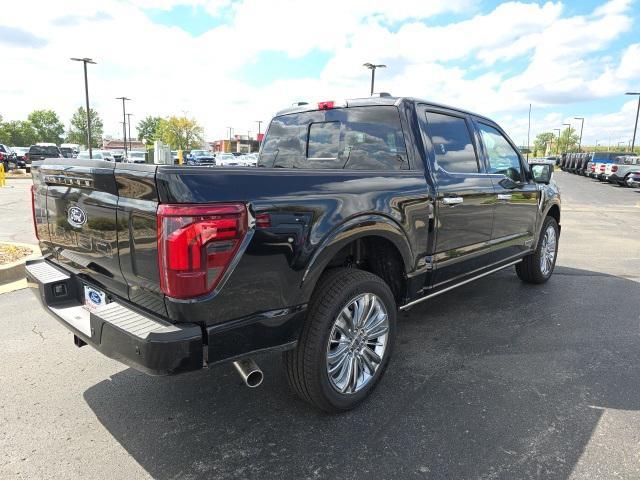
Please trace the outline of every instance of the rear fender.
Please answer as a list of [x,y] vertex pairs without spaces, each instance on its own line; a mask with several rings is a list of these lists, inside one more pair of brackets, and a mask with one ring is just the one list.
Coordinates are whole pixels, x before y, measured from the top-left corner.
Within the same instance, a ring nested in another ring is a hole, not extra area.
[[361,238],[375,236],[383,238],[391,242],[398,249],[403,261],[403,269],[406,274],[413,270],[413,257],[408,239],[399,225],[389,218],[381,215],[365,215],[353,218],[342,224],[330,232],[319,245],[312,257],[302,279],[301,290],[301,303],[308,302],[318,280],[329,263],[340,250],[353,241]]

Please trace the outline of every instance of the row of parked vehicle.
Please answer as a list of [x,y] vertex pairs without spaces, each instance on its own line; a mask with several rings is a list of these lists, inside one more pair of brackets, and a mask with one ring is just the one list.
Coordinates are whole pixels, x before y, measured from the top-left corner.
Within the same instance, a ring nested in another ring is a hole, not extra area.
[[192,150],[187,154],[185,164],[193,166],[222,166],[229,167],[233,166],[256,167],[258,159],[258,154],[256,153],[243,154],[239,153],[217,152],[210,152],[206,150]]
[[561,170],[576,174],[581,175],[616,184],[623,186],[636,188],[640,186],[640,156],[622,152],[592,152],[590,153],[566,153],[556,159],[556,163]]

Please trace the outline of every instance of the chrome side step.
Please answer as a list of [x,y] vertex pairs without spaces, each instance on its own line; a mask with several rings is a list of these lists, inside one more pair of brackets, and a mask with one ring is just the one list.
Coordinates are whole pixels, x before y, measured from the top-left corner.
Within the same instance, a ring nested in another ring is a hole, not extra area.
[[459,283],[450,286],[436,292],[432,293],[401,306],[398,310],[402,311],[406,310],[417,304],[452,290],[456,288],[474,281],[489,275],[518,263],[523,259],[520,258],[514,261],[483,273],[465,280]]

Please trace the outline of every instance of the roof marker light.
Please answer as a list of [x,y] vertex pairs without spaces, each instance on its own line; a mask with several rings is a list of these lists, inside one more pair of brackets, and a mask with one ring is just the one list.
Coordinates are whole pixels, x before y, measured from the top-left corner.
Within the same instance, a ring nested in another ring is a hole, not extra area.
[[320,110],[324,110],[333,109],[334,107],[334,101],[321,101],[323,102],[318,102],[318,109]]

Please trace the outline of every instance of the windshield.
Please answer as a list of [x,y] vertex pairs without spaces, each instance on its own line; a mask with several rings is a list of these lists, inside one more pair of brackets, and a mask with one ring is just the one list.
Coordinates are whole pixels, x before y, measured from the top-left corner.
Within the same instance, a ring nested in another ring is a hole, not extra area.
[[208,152],[203,150],[194,150],[190,153],[194,156],[204,156],[208,155]]
[[145,152],[130,152],[129,156],[133,158],[144,158],[145,154]]

